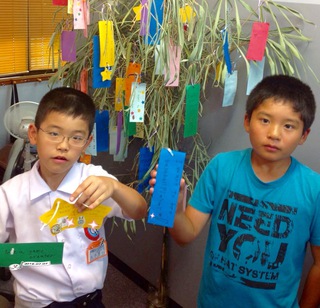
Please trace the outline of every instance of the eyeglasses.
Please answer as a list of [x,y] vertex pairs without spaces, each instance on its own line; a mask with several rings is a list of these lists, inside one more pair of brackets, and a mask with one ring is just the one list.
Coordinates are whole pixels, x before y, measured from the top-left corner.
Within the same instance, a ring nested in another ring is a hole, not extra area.
[[83,137],[79,135],[75,135],[70,137],[66,136],[63,135],[57,132],[52,131],[48,131],[44,130],[40,127],[39,129],[46,134],[48,140],[49,140],[52,142],[59,143],[63,142],[66,137],[68,141],[71,146],[80,147],[84,146],[87,143],[88,139],[86,139]]

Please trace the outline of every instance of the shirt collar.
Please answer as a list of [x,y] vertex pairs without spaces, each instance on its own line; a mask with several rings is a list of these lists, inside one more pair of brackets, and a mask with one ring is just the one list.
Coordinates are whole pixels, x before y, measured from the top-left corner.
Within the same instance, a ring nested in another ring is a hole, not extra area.
[[[52,191],[45,181],[44,181],[39,172],[39,160],[34,165],[30,171],[30,194],[31,200],[35,199],[39,197]],[[72,194],[76,189],[80,183],[79,182],[78,163],[74,164],[60,184],[57,190],[68,194]]]

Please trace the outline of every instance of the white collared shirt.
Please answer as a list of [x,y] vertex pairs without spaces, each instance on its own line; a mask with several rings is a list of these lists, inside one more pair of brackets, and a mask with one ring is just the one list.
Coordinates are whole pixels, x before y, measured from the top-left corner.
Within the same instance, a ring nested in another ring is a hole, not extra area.
[[[69,228],[53,236],[48,227],[42,228],[42,223],[39,218],[44,213],[50,210],[55,200],[61,198],[68,201],[70,196],[84,179],[91,175],[114,177],[98,166],[76,163],[67,174],[56,191],[52,191],[38,173],[38,161],[30,171],[17,176],[2,185],[0,191],[0,242],[4,242],[9,236],[10,242],[17,243],[50,242],[64,242],[63,259],[62,264],[37,267],[24,267],[11,273],[15,276],[14,288],[16,299],[16,307],[40,307],[48,305],[53,301],[70,301],[75,298],[102,288],[105,279],[108,261],[108,257],[104,257],[89,264],[86,261],[86,251],[92,240],[86,236],[83,228]],[[103,204],[111,206],[112,210],[108,217],[116,216],[124,218],[120,206],[112,199],[106,199]],[[103,226],[99,231],[101,237],[105,238],[105,231]]]

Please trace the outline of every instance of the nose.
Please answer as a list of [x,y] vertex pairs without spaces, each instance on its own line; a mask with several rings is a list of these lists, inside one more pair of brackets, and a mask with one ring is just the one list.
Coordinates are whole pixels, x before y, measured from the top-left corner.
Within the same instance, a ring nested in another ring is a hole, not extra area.
[[68,150],[69,148],[69,138],[65,136],[64,135],[62,141],[58,143],[58,149],[63,150]]
[[275,125],[270,125],[268,133],[268,137],[272,139],[279,139],[281,135],[280,127],[281,126],[273,124]]

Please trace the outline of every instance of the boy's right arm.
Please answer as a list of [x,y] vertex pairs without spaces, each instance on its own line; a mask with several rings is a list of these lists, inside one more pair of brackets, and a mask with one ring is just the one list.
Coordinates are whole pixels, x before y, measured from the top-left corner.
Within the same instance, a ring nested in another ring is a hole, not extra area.
[[[177,206],[173,227],[168,229],[174,240],[180,245],[184,245],[189,243],[195,239],[200,233],[209,219],[210,215],[199,211],[194,208],[189,204],[185,209],[186,199],[186,186],[185,181],[181,178],[180,188]],[[156,170],[151,170],[151,178],[149,182],[150,186],[151,186],[150,191],[151,195],[153,193],[154,187],[156,180]]]

